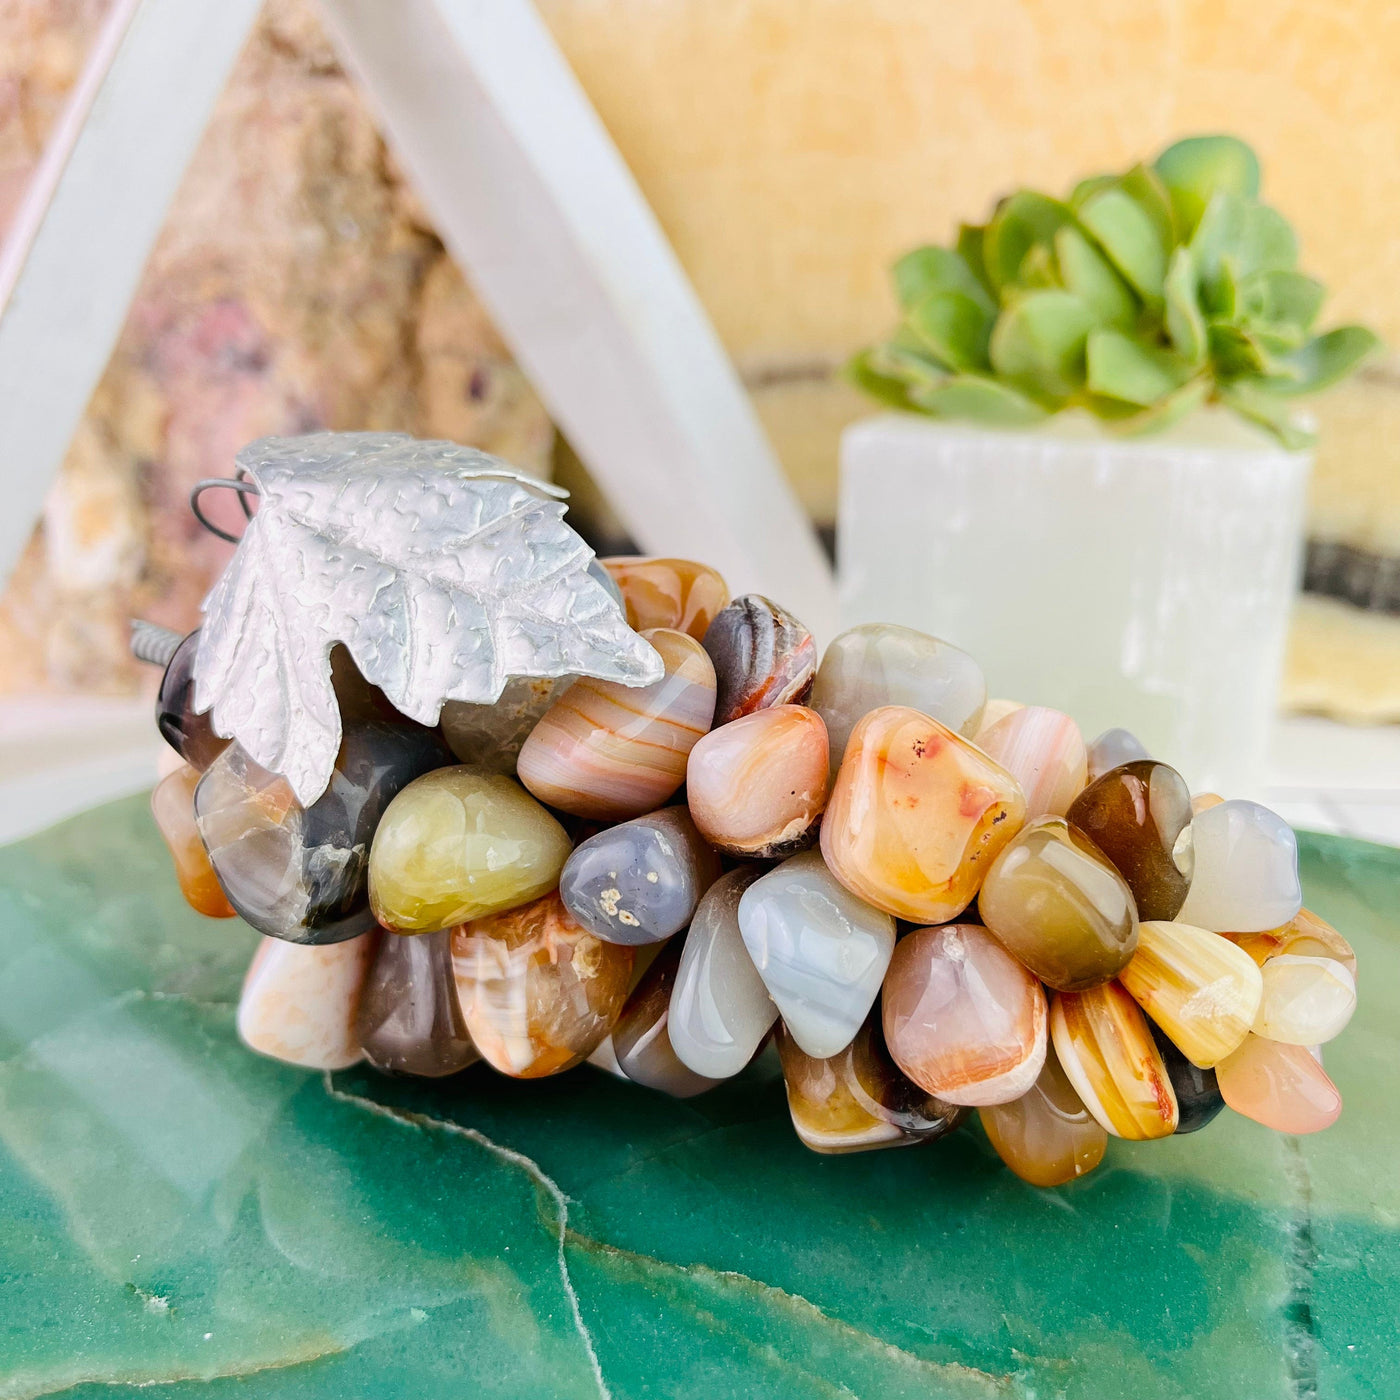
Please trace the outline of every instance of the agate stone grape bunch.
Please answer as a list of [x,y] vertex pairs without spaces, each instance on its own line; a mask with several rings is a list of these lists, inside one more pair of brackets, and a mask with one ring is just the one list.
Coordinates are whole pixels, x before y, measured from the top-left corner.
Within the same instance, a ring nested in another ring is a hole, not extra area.
[[1086,744],[1070,716],[988,697],[980,667],[958,647],[901,626],[856,626],[819,654],[811,633],[785,609],[756,594],[733,599],[715,570],[679,559],[602,560],[609,587],[664,663],[663,679],[640,688],[592,678],[511,681],[495,705],[447,704],[435,729],[405,719],[338,649],[331,657],[343,736],[330,787],[308,806],[192,710],[194,634],[169,659],[157,706],[160,729],[184,762],[158,785],[152,803],[186,897],[201,914],[242,917],[264,935],[243,987],[237,1027],[252,1050],[328,1071],[366,1060],[385,1072],[440,1078],[482,1061],[508,1077],[539,1078],[588,1062],[656,1092],[691,1097],[738,1073],[775,1040],[795,1131],[809,1148],[834,1153],[929,1142],[956,1129],[974,1107],[996,1152],[1025,1180],[1049,1187],[1093,1169],[1111,1136],[1143,1141],[1204,1128],[1224,1106],[1284,1133],[1310,1133],[1334,1122],[1341,1105],[1317,1047],[1342,1031],[1356,1003],[1355,958],[1344,937],[1302,907],[1294,833],[1258,804],[1199,793],[1121,729]]

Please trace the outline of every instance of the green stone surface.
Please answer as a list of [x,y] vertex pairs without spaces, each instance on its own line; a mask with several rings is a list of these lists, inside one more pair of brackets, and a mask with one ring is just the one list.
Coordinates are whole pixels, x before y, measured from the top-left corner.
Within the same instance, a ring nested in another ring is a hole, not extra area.
[[1339,1125],[1312,1139],[1284,1139],[1226,1112],[1207,1132],[1161,1143],[1111,1143],[1104,1167],[1071,1187],[1041,1192],[1010,1175],[975,1127],[927,1148],[844,1157],[813,1156],[793,1136],[771,1064],[703,1097],[677,1103],[585,1068],[553,1080],[516,1084],[479,1067],[447,1083],[419,1084],[356,1070],[326,1077],[256,1058],[234,1039],[234,998],[255,936],[239,923],[206,921],[185,908],[141,798],[102,807],[0,855],[0,1396],[110,1397],[137,1383],[157,1397],[783,1397],[969,1397],[1236,1400],[1400,1396],[1400,851],[1309,835],[1301,841],[1307,903],[1352,938],[1362,967],[1361,1010],[1327,1057],[1347,1104]]

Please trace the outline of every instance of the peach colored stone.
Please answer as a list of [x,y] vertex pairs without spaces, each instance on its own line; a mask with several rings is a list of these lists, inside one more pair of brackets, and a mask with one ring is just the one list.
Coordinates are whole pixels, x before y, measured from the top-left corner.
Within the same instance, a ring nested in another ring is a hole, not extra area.
[[691,752],[687,767],[686,790],[690,813],[701,834],[714,846],[735,856],[775,858],[790,854],[811,842],[814,824],[826,804],[828,777],[828,743],[825,725],[816,711],[797,705],[783,705],[745,715],[703,736]]
[[1025,708],[1022,702],[1001,698],[992,698],[987,700],[975,730],[971,736],[974,742],[980,745],[986,733],[1003,719],[1021,709]]
[[1048,1040],[1046,998],[1040,983],[979,925],[959,924],[914,930],[897,944],[883,986],[883,1028],[890,1053],[905,1075],[938,1098],[955,1105],[982,1106],[1011,1102],[1030,1090],[1043,1068]]
[[1239,1049],[1216,1066],[1217,1081],[1222,1097],[1229,1108],[1280,1133],[1305,1134],[1322,1130],[1337,1120],[1342,1106],[1340,1094],[1313,1052],[1308,1047],[1278,1043],[1250,1034]]
[[975,742],[1017,780],[1025,794],[1027,820],[1044,815],[1063,816],[1087,783],[1087,749],[1078,725],[1067,715],[1046,707],[1030,706],[1019,708],[979,733]]
[[870,711],[853,730],[823,821],[820,844],[830,870],[852,891],[881,909],[917,923],[943,923],[955,918],[973,899],[991,862],[1025,823],[1025,799],[1015,779],[981,750],[934,719],[907,707],[891,706]]
[[637,632],[657,628],[675,629],[702,641],[710,624],[729,601],[729,591],[722,576],[710,566],[688,560],[673,558],[624,556],[599,560],[621,592],[629,625]]
[[220,885],[197,827],[194,808],[194,791],[202,775],[188,763],[181,763],[175,770],[163,777],[152,792],[151,802],[153,816],[170,852],[181,891],[189,905],[200,913],[213,918],[232,918],[235,913]]
[[714,666],[701,644],[683,632],[656,628],[643,634],[660,654],[666,669],[663,678],[652,685],[633,688],[585,677],[574,683],[546,712],[523,745],[516,764],[519,779],[539,800],[559,810],[601,821],[621,821],[642,815],[663,805],[683,783],[690,750],[709,729],[714,714],[716,690]]
[[363,1058],[356,1026],[362,991],[380,933],[376,930],[338,943],[322,945],[299,944],[264,936],[245,977],[237,1013],[237,1031],[247,1047],[281,1061],[313,1069],[340,1070]]

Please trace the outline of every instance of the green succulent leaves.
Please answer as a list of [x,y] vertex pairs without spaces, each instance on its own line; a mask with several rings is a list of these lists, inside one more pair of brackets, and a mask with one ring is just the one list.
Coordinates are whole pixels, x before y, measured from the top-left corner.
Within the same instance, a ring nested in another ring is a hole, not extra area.
[[879,401],[901,409],[1004,426],[1023,426],[1067,407],[1083,407],[1125,433],[1156,431],[1211,400],[1223,403],[1293,447],[1308,439],[1293,417],[1292,400],[1337,383],[1377,347],[1376,336],[1358,325],[1313,335],[1325,290],[1297,269],[1297,237],[1280,213],[1259,201],[1260,163],[1246,143],[1224,135],[1185,139],[1164,151],[1152,165],[1082,180],[1064,201],[1024,189],[1002,200],[985,226],[962,225],[954,247],[920,247],[900,258],[892,271],[903,319],[893,336],[854,357],[848,377]]

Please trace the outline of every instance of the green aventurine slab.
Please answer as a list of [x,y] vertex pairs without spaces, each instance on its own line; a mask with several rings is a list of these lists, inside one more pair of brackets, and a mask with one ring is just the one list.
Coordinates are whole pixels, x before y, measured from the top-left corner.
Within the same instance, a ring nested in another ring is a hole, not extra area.
[[1227,1113],[1204,1133],[1155,1145],[1113,1142],[1101,1170],[1071,1187],[1040,1192],[1008,1174],[975,1127],[931,1147],[839,1158],[815,1157],[795,1141],[771,1064],[703,1097],[676,1103],[585,1068],[553,1080],[515,1084],[479,1067],[448,1083],[420,1084],[357,1070],[324,1078],[253,1057],[233,1036],[233,1003],[254,936],[239,923],[205,921],[185,908],[140,798],[102,808],[0,854],[0,1396],[115,1396],[114,1385],[146,1384],[157,1396],[388,1397],[914,1397],[1129,1400],[1400,1396],[1400,852],[1322,837],[1303,838],[1306,900],[1355,942],[1363,975],[1360,1013],[1327,1057],[1347,1104],[1339,1125],[1314,1139],[1282,1139]]

